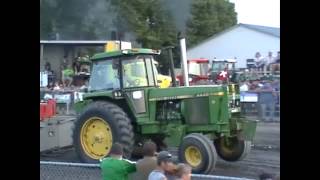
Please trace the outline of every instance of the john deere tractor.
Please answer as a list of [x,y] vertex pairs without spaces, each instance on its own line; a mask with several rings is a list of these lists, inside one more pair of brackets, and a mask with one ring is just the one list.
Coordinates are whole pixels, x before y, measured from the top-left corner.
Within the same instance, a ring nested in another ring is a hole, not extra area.
[[236,115],[231,116],[227,87],[219,85],[187,86],[159,88],[157,84],[157,70],[153,65],[156,57],[161,51],[149,49],[129,49],[102,53],[94,55],[91,59],[92,67],[88,91],[83,97],[84,100],[76,104],[80,113],[76,122],[73,134],[73,142],[77,153],[82,162],[93,163],[108,155],[113,144],[117,142],[123,145],[126,159],[130,157],[134,151],[146,141],[151,140],[155,142],[160,149],[177,148],[179,160],[192,166],[194,173],[211,173],[214,169],[218,156],[227,161],[235,161],[243,159],[249,153],[256,128],[256,121],[249,120]]

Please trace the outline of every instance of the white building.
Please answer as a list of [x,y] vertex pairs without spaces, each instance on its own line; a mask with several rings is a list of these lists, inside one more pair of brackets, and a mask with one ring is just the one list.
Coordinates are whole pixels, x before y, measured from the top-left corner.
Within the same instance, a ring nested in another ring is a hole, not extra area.
[[263,26],[244,24],[239,24],[228,29],[188,49],[187,50],[187,55],[188,59],[199,58],[206,58],[210,60],[215,58],[219,59],[230,58],[237,58],[236,68],[246,68],[246,59],[253,59],[256,52],[260,52],[262,56],[266,57],[269,51],[273,52],[273,56],[276,56],[278,51],[280,51],[280,28],[269,27]]

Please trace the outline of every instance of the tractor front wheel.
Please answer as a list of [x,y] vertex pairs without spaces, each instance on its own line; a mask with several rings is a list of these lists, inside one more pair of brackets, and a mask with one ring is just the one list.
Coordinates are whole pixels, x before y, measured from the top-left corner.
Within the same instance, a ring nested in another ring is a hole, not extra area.
[[215,146],[218,154],[223,160],[230,161],[236,161],[241,160],[246,157],[249,153],[251,149],[251,141],[240,140],[236,137],[230,138],[222,137],[215,140],[214,143]]
[[215,148],[213,144],[208,137],[205,136],[201,134],[196,133],[192,133],[192,134],[187,135],[183,140],[179,148],[179,159],[183,162],[189,164],[192,168],[193,173],[201,173],[208,174],[212,172],[214,170],[216,161],[217,160],[217,156]]
[[133,129],[129,119],[125,112],[119,107],[116,105],[108,102],[102,101],[97,101],[90,104],[78,118],[75,124],[73,135],[73,141],[76,153],[77,153],[81,161],[87,163],[94,163],[109,154],[113,143],[117,142],[123,145],[124,151],[124,157],[128,158],[131,154],[132,149],[134,140],[133,137]]

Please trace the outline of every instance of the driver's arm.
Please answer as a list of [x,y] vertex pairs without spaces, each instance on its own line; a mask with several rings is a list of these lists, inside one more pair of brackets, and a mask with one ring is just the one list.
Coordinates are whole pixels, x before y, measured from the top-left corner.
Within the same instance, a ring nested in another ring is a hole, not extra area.
[[134,85],[133,80],[132,78],[124,73],[123,78],[123,82],[126,88],[127,87],[132,87]]

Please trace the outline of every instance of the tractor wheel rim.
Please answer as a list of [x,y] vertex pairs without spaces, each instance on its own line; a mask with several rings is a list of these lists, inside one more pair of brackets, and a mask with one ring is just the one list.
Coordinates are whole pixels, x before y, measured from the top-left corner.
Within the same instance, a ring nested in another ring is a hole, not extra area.
[[101,158],[102,158],[108,154],[112,146],[112,132],[109,124],[101,118],[97,117],[90,117],[84,124],[81,129],[80,138],[82,147],[85,153],[90,157],[97,160]]
[[188,164],[189,164],[193,167],[195,167],[199,166],[202,161],[202,156],[200,151],[197,147],[193,146],[188,146],[190,147],[186,148],[185,153],[185,158]]

